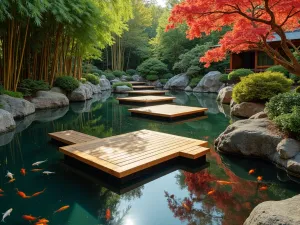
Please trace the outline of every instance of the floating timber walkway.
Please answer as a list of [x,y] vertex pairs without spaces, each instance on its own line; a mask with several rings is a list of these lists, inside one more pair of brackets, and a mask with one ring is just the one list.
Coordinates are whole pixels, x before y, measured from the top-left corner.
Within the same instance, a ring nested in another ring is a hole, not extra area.
[[75,144],[87,142],[97,140],[99,140],[99,138],[82,133],[72,130],[65,130],[67,131],[63,131],[51,133],[48,134],[51,138],[57,141],[61,142],[65,144]]
[[133,90],[144,90],[155,89],[155,86],[151,86],[141,85],[137,85],[135,86],[136,85],[132,86]]
[[169,121],[173,121],[198,117],[203,117],[205,112],[209,109],[205,108],[184,106],[178,105],[164,104],[162,105],[158,105],[145,107],[129,109],[129,112],[130,110],[132,116],[138,116],[147,118],[160,119],[166,120]]
[[[101,139],[95,138],[95,140],[81,143],[59,148],[62,153],[69,157],[74,158],[82,162],[98,169],[114,176],[118,178],[122,178],[135,173],[178,157],[182,157],[190,159],[196,159],[204,156],[209,152],[208,143],[205,141],[183,137],[147,130],[142,130]],[[65,143],[64,137],[69,141],[68,136],[72,136],[75,132],[65,131],[71,134],[60,138],[61,141]],[[55,138],[60,135],[60,131],[58,134],[54,133],[48,134],[52,137]]]
[[134,91],[129,91],[125,92],[128,93],[130,97],[131,96],[151,95],[153,96],[154,95],[164,95],[169,91],[163,90],[136,90]]
[[116,98],[118,99],[120,104],[141,105],[146,105],[161,104],[172,103],[174,99],[176,99],[175,97],[161,96],[140,96],[138,97],[130,97]]

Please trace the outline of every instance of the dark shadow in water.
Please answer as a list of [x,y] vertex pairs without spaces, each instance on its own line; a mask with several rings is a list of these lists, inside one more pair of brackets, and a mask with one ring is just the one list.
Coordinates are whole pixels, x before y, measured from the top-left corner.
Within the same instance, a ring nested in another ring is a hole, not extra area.
[[179,157],[157,165],[144,170],[125,177],[120,179],[113,176],[79,161],[70,157],[65,156],[62,166],[84,178],[90,180],[94,183],[98,184],[118,194],[123,194],[133,190],[143,185],[159,178],[170,173],[180,169],[192,173],[196,173],[206,168],[210,165],[206,160],[205,156],[195,160]]

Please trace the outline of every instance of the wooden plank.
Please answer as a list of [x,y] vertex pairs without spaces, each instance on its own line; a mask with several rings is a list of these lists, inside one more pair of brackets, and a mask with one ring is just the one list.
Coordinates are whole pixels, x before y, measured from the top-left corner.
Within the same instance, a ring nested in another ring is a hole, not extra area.
[[141,85],[142,86],[138,85],[137,86],[133,86],[131,87],[135,90],[144,90],[151,89],[155,89],[155,86],[151,86]]
[[72,130],[67,130],[65,131],[55,132],[47,134],[53,139],[56,140],[65,144],[75,144],[87,142],[95,140],[99,140],[101,138],[99,138],[82,133]]
[[207,108],[194,107],[182,106],[178,105],[164,104],[165,105],[160,105],[152,106],[137,108],[129,109],[129,111],[133,113],[140,114],[156,116],[168,118],[174,118],[176,117],[188,115],[200,113],[204,112],[208,110]]
[[207,146],[207,142],[205,141],[152,131],[146,130],[142,130],[134,132],[110,137],[73,145],[59,148],[61,152],[67,155],[85,163],[119,178],[123,177],[158,164],[180,156],[195,159],[206,154],[209,150],[208,149],[200,146]]
[[123,103],[128,104],[136,104],[134,103],[141,104],[159,103],[161,103],[159,102],[168,103],[172,103],[174,99],[176,99],[175,97],[161,96],[155,96],[149,95],[151,96],[147,96],[131,97],[127,97],[117,98],[117,99],[121,105]]
[[133,85],[144,85],[145,83],[146,82],[133,81],[129,81],[127,82]]
[[130,96],[134,96],[149,95],[157,95],[161,96],[160,95],[164,96],[168,91],[166,90],[135,90],[133,91],[127,91],[126,93],[130,95]]

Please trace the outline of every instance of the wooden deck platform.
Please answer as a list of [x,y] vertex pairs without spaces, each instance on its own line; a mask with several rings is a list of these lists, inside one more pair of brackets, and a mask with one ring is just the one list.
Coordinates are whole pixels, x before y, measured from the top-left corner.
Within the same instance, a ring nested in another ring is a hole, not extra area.
[[128,93],[130,97],[131,96],[139,96],[143,95],[141,96],[148,95],[159,95],[159,96],[164,95],[169,91],[165,90],[136,90],[134,91],[129,91],[125,92]]
[[154,105],[161,104],[172,103],[174,99],[176,99],[175,97],[161,96],[151,96],[152,95],[148,96],[130,97],[116,98],[118,99],[120,104],[140,105],[151,105],[156,104]]
[[169,121],[173,121],[192,118],[205,116],[204,115],[204,113],[209,109],[205,108],[195,107],[182,106],[178,105],[165,104],[163,105],[150,106],[146,107],[129,109],[129,112],[130,110],[132,116],[138,116],[148,118],[159,119],[163,119]]
[[209,152],[208,143],[205,141],[172,135],[148,130],[141,130],[134,132],[105,138],[84,143],[72,145],[65,147],[60,147],[60,151],[66,155],[110,174],[118,178],[122,178],[135,173],[146,169],[177,157],[183,157],[191,159],[196,159],[205,155]]
[[128,83],[131,83],[133,85],[143,85],[146,83],[144,82],[132,81],[128,81]]
[[65,144],[76,144],[83,143],[96,140],[100,140],[99,138],[82,133],[72,130],[65,130],[67,131],[63,131],[51,133],[48,134],[51,138],[57,141],[61,142]]
[[155,89],[155,86],[151,86],[141,85],[137,85],[135,86],[136,85],[132,86],[133,90],[144,90]]

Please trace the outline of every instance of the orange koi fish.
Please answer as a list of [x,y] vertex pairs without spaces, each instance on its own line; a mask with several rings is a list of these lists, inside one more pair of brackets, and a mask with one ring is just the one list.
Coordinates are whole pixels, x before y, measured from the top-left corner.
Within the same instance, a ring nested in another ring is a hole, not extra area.
[[10,179],[7,183],[12,183],[17,179],[12,178],[14,179]]
[[69,208],[71,206],[67,205],[65,206],[64,206],[54,212],[53,214],[64,211],[65,210]]
[[259,188],[260,191],[264,191],[268,189],[268,187],[267,186],[263,186]]
[[20,171],[20,172],[24,177],[26,175],[26,171],[23,167]]
[[49,221],[47,219],[43,218],[41,219],[39,219],[37,223],[43,223],[41,224],[49,223]]
[[3,197],[4,195],[5,194],[0,194],[0,197]]
[[249,175],[250,175],[255,173],[255,169],[251,169],[250,171],[249,169],[249,173],[248,171]]
[[0,193],[3,193],[4,192],[1,188],[0,191]]
[[33,215],[24,215],[21,217],[25,220],[29,221],[33,221],[37,220],[37,218],[32,216]]
[[107,209],[106,212],[106,219],[108,222],[111,218],[111,213],[110,209]]
[[34,172],[38,172],[44,170],[40,168],[36,168],[38,169],[33,169],[30,171]]
[[212,190],[208,192],[207,195],[211,195],[215,193],[215,190]]
[[258,176],[257,179],[257,181],[262,181],[263,177],[262,176]]
[[15,190],[17,190],[17,194],[21,197],[25,199],[30,198],[30,196],[27,196],[24,192],[20,191],[17,189]]
[[237,182],[232,182],[220,180],[215,181],[219,184],[223,185],[227,185],[236,183]]
[[187,211],[190,211],[191,209],[188,205],[183,202],[182,205]]
[[42,191],[34,193],[31,197],[35,197],[45,192],[46,188]]
[[47,225],[47,223],[36,222],[35,225]]

